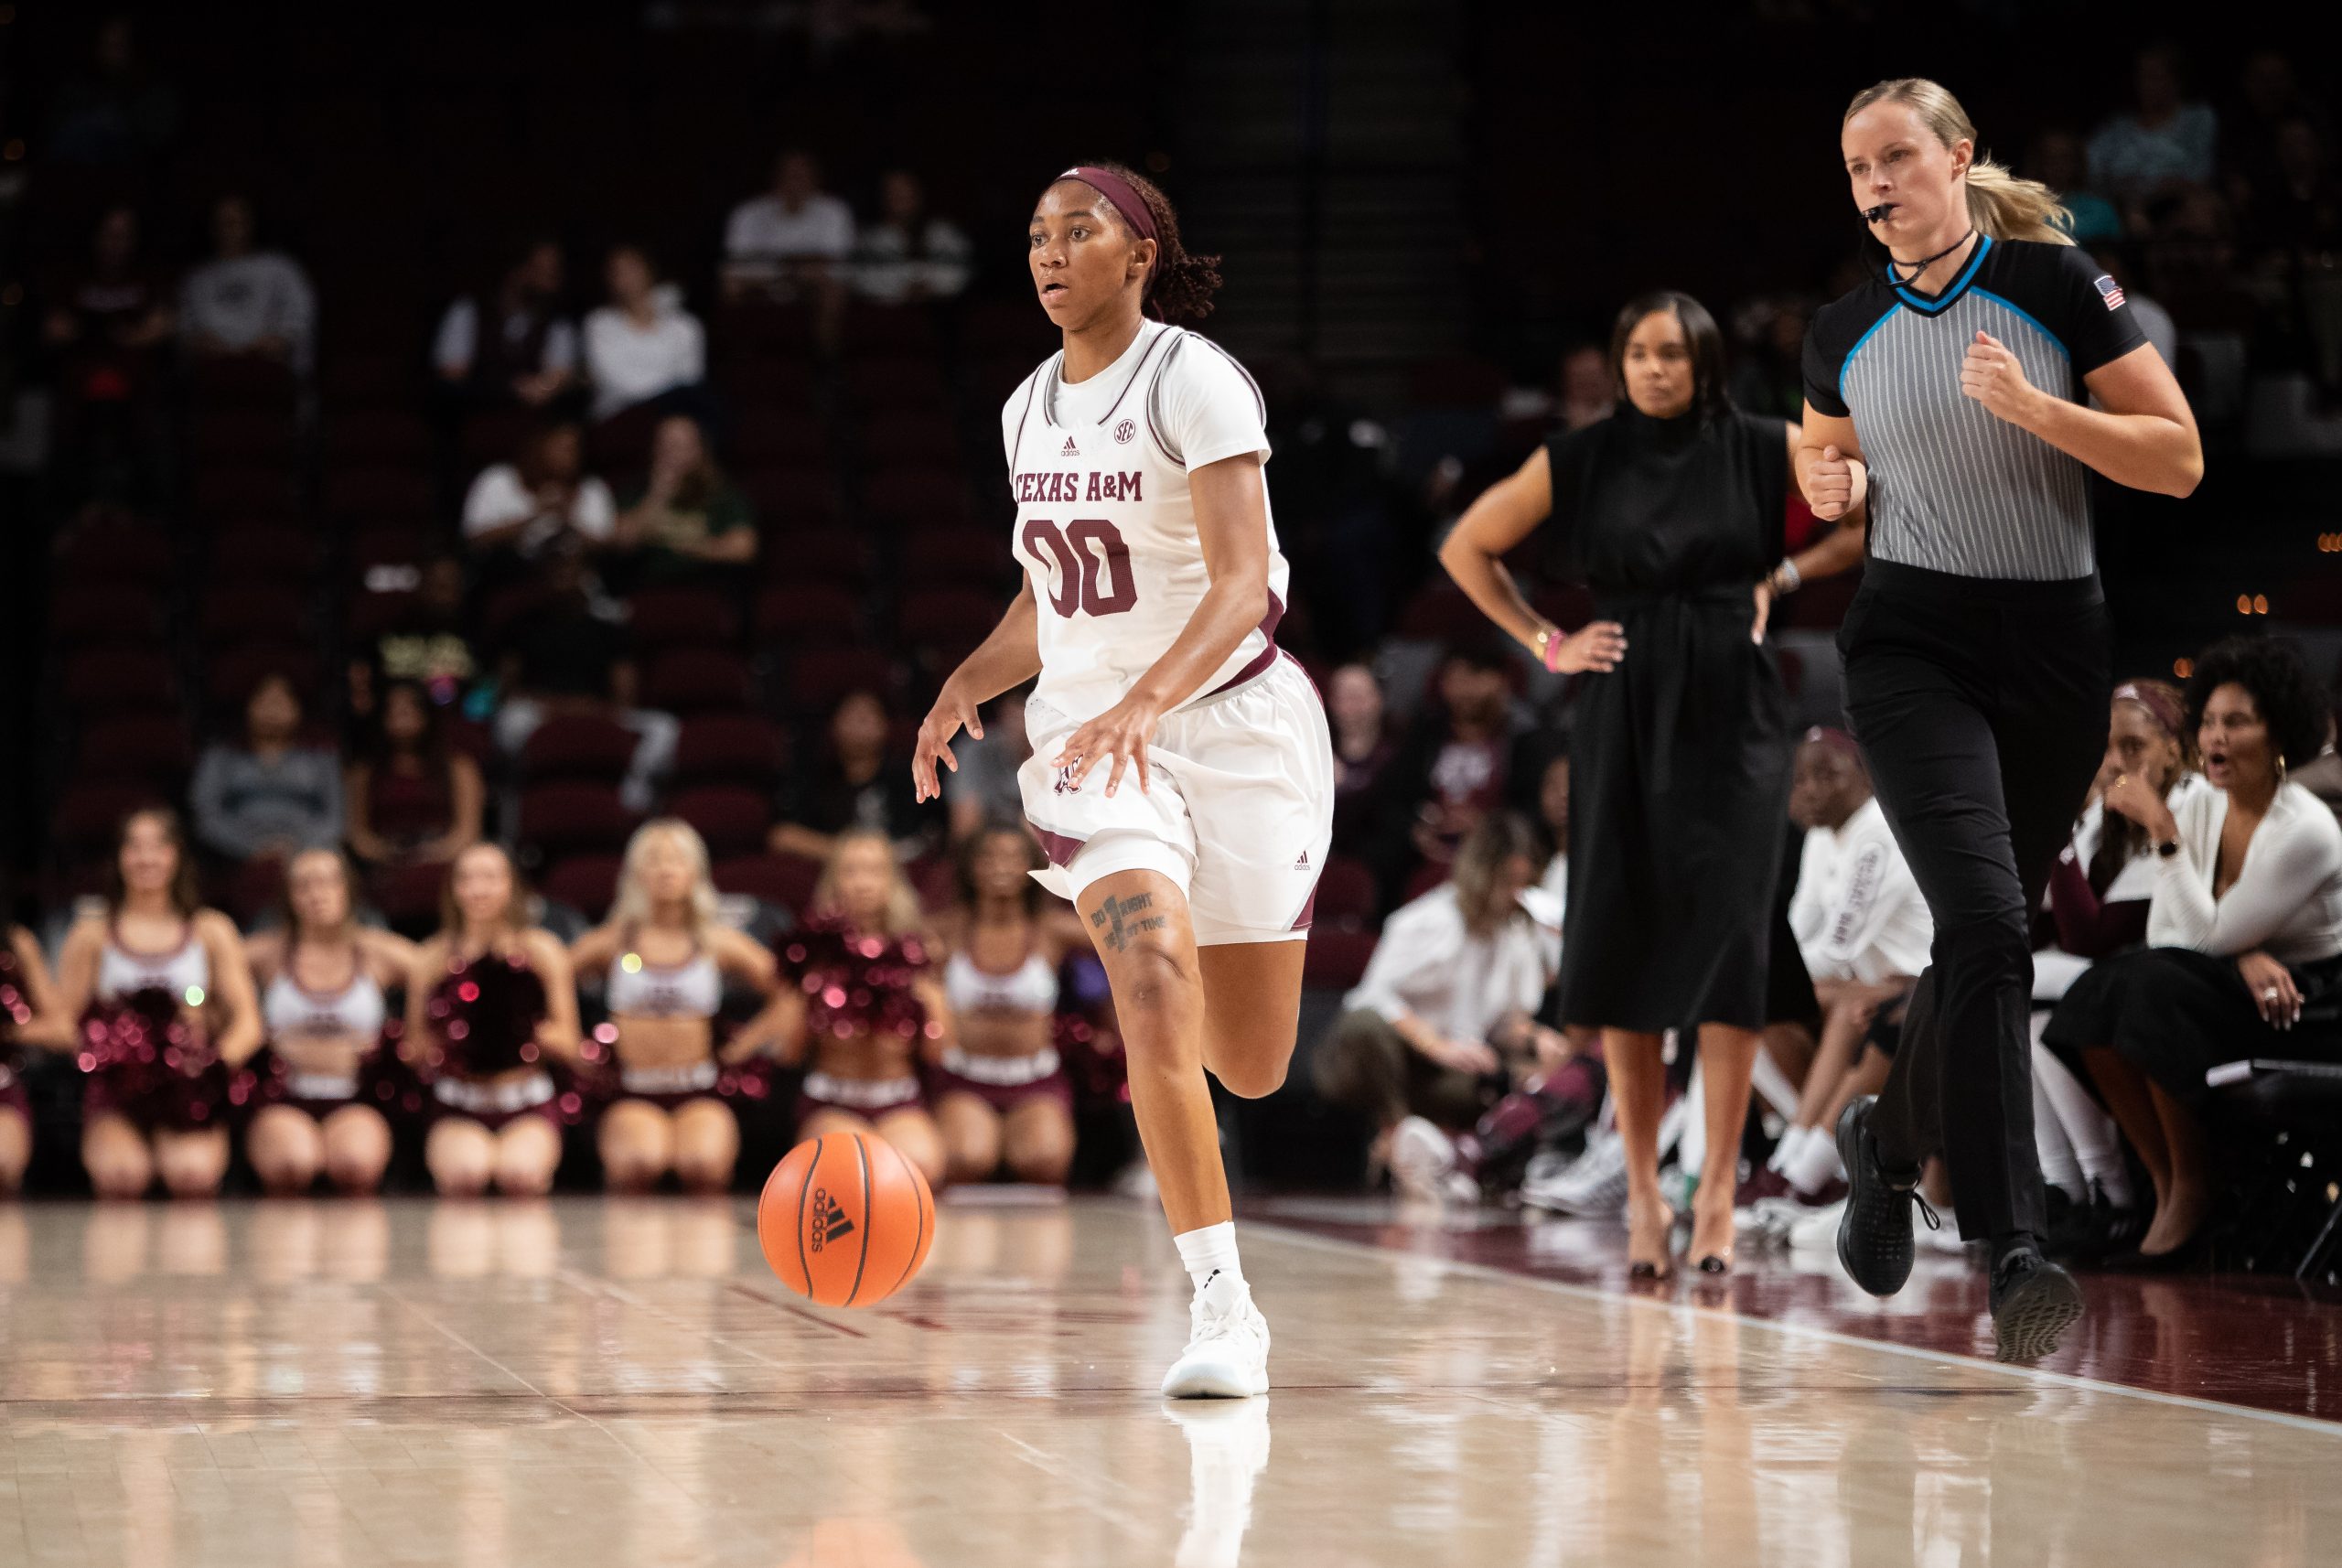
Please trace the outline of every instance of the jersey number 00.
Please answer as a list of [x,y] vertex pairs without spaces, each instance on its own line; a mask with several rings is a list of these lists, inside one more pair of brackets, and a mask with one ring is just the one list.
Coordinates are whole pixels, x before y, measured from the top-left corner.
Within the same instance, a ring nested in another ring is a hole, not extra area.
[[1100,617],[1127,612],[1134,607],[1137,596],[1127,544],[1113,522],[1100,519],[1074,520],[1062,530],[1049,520],[1031,519],[1024,522],[1021,538],[1026,550],[1045,570],[1054,564],[1057,585],[1050,594],[1051,606],[1061,618],[1082,612]]

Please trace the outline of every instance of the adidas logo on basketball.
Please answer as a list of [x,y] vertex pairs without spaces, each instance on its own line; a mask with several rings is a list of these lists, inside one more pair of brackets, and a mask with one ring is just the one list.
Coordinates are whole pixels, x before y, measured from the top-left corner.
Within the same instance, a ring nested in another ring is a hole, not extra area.
[[851,1235],[855,1229],[837,1200],[823,1188],[817,1187],[811,1197],[811,1224],[808,1242],[809,1251],[820,1252],[828,1241]]

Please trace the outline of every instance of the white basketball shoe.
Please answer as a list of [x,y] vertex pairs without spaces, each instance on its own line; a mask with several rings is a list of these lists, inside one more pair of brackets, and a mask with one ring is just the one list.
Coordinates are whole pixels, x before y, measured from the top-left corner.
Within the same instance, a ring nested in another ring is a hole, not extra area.
[[1187,1348],[1164,1378],[1160,1392],[1166,1398],[1245,1398],[1267,1393],[1269,1385],[1266,1364],[1270,1345],[1269,1326],[1252,1301],[1247,1284],[1226,1273],[1215,1273],[1197,1293],[1191,1305],[1191,1337]]

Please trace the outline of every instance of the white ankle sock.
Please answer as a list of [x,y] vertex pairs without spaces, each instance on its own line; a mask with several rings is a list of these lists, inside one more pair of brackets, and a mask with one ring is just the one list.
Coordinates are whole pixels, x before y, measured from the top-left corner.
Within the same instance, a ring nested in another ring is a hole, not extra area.
[[1833,1138],[1818,1127],[1805,1129],[1805,1137],[1783,1166],[1781,1173],[1799,1193],[1816,1192],[1832,1179],[1842,1176]]
[[1224,1221],[1174,1236],[1175,1244],[1197,1290],[1201,1291],[1215,1273],[1228,1274],[1239,1286],[1244,1283],[1232,1221]]
[[1767,1162],[1767,1169],[1776,1173],[1783,1172],[1802,1145],[1808,1129],[1792,1122],[1783,1132]]
[[2077,1176],[2075,1190],[2077,1197],[2087,1197],[2087,1184],[2094,1180],[2104,1191],[2110,1202],[2121,1208],[2133,1208],[2135,1198],[2118,1125],[2061,1059],[2043,1047],[2036,1046],[2034,1055],[2036,1113],[2045,1101],[2053,1112],[2070,1148]]

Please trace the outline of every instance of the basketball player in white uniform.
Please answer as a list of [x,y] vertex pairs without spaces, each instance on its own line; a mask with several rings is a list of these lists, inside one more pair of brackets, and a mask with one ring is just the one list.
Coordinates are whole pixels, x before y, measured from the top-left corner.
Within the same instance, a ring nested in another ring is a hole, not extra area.
[[1186,253],[1169,205],[1149,182],[1117,166],[1069,169],[1040,198],[1029,231],[1029,263],[1043,307],[1062,329],[1064,347],[1012,394],[1002,416],[1026,585],[994,634],[950,677],[921,729],[914,767],[921,798],[938,794],[937,762],[957,768],[949,743],[962,727],[980,737],[979,704],[1037,674],[1026,717],[1035,752],[1019,775],[1026,813],[1051,860],[1043,883],[1076,903],[1108,972],[1125,1043],[1133,1109],[1177,1247],[1196,1286],[1189,1343],[1161,1385],[1171,1397],[1241,1397],[1266,1392],[1269,1336],[1240,1266],[1206,1069],[1235,1094],[1257,1098],[1279,1087],[1295,1045],[1305,945],[1316,879],[1328,850],[1334,792],[1330,736],[1314,686],[1273,639],[1288,576],[1268,511],[1263,403],[1251,377],[1218,346],[1156,317],[1201,316],[1219,280],[1213,261]]

